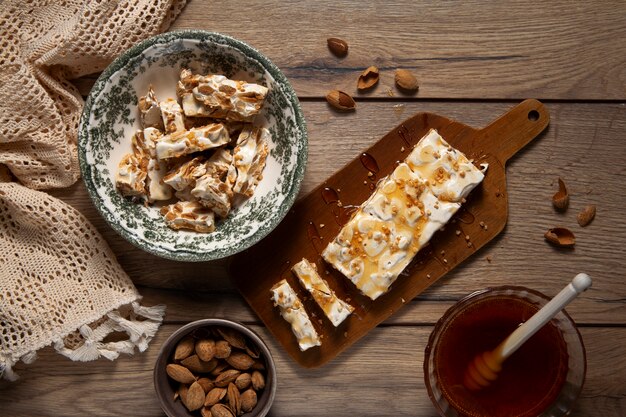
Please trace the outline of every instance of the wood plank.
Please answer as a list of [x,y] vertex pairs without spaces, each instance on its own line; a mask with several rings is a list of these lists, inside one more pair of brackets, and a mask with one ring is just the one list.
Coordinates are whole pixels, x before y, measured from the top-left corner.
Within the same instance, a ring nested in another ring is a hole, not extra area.
[[[146,287],[139,287],[139,292],[144,296],[143,303],[147,305],[163,304],[167,306],[165,322],[169,324],[183,324],[196,320],[213,317],[226,318],[249,324],[260,325],[261,321],[252,310],[238,292],[234,290],[203,292],[197,291],[165,289],[158,289]],[[399,325],[434,325],[445,312],[449,308],[457,301],[457,297],[446,298],[442,297],[433,298],[432,294],[428,293],[407,302],[403,308],[383,322],[382,326]],[[578,300],[567,308],[568,312],[579,325],[623,325],[626,308],[623,302],[613,302],[609,300],[597,299],[592,303]],[[604,309],[599,315],[597,303],[601,303]],[[556,291],[546,295],[555,296]]]
[[[370,4],[355,0],[342,1],[340,7],[332,0],[322,0],[315,3],[251,0],[243,7],[236,2],[197,0],[190,2],[171,29],[202,29],[225,33],[249,43],[266,55],[287,75],[300,97],[322,97],[332,88],[356,94],[356,81],[361,71],[372,64],[381,69],[381,80],[378,86],[364,97],[387,97],[390,90],[396,98],[404,97],[394,88],[393,73],[399,67],[413,70],[420,80],[419,98],[526,98],[594,100],[622,100],[626,98],[626,55],[623,50],[623,40],[626,36],[626,3],[622,1],[578,2],[574,8],[568,0],[544,2],[539,5],[532,2],[507,2],[496,4],[476,0],[460,2],[416,2],[404,0]],[[337,59],[327,50],[326,39],[333,36],[344,38],[350,45],[348,57]]]
[[[623,221],[622,211],[626,203],[623,180],[626,149],[620,141],[626,128],[626,104],[562,104],[552,103],[548,105],[552,121],[546,132],[510,161],[507,170],[509,201],[509,220],[505,232],[428,290],[422,297],[431,300],[454,300],[471,291],[484,287],[512,283],[532,287],[547,294],[554,294],[577,272],[586,271],[596,279],[594,287],[568,309],[573,315],[584,314],[585,320],[596,323],[626,323],[626,283],[620,277],[626,275],[626,265],[621,261],[621,249],[626,243],[626,226]],[[309,129],[309,161],[301,192],[302,196],[406,118],[418,111],[428,111],[454,118],[471,126],[482,127],[511,107],[512,103],[403,102],[399,104],[380,102],[364,103],[354,114],[337,114],[328,109],[326,103],[304,101],[303,106]],[[232,288],[225,274],[225,261],[195,264],[164,260],[143,252],[126,242],[104,223],[89,199],[81,182],[68,189],[52,192],[84,213],[97,227],[112,247],[122,265],[136,283],[149,286],[206,290]],[[578,236],[575,250],[558,250],[545,243],[543,237],[544,231],[557,225],[570,227]],[[557,190],[556,181],[558,176],[564,177],[571,195],[570,209],[564,214],[555,213],[551,206],[551,196]],[[576,224],[575,216],[581,208],[592,203],[598,206],[597,217],[592,224],[583,229]]]
[[[426,393],[422,373],[423,351],[432,327],[408,327],[404,326],[378,327],[359,344],[326,366],[315,370],[305,370],[295,364],[262,327],[252,326],[268,344],[276,363],[279,383],[276,397],[271,413],[275,416],[318,416],[322,415],[343,416],[434,416],[435,412]],[[152,367],[161,344],[178,326],[164,325],[146,353],[121,357],[113,362],[104,360],[82,363],[72,362],[46,347],[34,364],[16,367],[22,378],[14,383],[0,382],[0,401],[3,405],[3,416],[96,416],[127,415],[130,409],[135,417],[162,415],[152,386]],[[587,381],[572,416],[600,415],[610,417],[623,415],[626,410],[626,362],[614,343],[626,339],[626,328],[582,328],[582,334],[587,348],[588,362]]]

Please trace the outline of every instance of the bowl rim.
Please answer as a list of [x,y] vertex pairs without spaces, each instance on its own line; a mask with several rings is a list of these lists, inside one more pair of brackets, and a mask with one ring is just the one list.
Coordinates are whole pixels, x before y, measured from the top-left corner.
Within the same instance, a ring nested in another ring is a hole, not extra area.
[[[111,228],[136,247],[154,255],[171,260],[198,262],[222,259],[243,251],[257,243],[273,231],[278,224],[282,221],[293,205],[299,193],[304,176],[308,157],[308,132],[306,122],[297,95],[287,78],[277,66],[258,50],[242,41],[221,33],[195,29],[189,29],[165,32],[144,40],[124,51],[107,66],[97,79],[90,91],[81,114],[78,130],[78,154],[81,176],[91,200],[100,214]],[[105,87],[110,77],[147,49],[158,44],[166,45],[173,41],[181,39],[201,40],[207,37],[212,37],[224,40],[228,45],[257,60],[282,88],[293,108],[296,124],[301,132],[302,151],[297,153],[294,178],[282,204],[277,209],[269,222],[239,244],[204,252],[174,249],[166,249],[140,238],[109,218],[110,212],[104,206],[93,182],[90,167],[87,161],[86,145],[89,139],[88,122],[95,99]]]
[[209,318],[190,322],[178,329],[173,333],[164,341],[154,362],[153,375],[153,385],[162,410],[169,417],[180,417],[180,416],[169,413],[164,404],[172,404],[175,402],[167,399],[165,393],[162,391],[158,382],[163,377],[167,378],[164,367],[162,370],[157,368],[157,364],[164,359],[167,363],[167,358],[174,348],[176,343],[186,335],[199,328],[213,326],[221,326],[233,328],[239,331],[251,339],[260,349],[266,360],[267,370],[267,382],[265,390],[269,388],[269,395],[265,404],[254,414],[248,413],[244,415],[250,415],[256,417],[263,417],[267,415],[270,410],[274,400],[277,388],[276,369],[274,360],[268,347],[258,334],[240,322],[221,318]]

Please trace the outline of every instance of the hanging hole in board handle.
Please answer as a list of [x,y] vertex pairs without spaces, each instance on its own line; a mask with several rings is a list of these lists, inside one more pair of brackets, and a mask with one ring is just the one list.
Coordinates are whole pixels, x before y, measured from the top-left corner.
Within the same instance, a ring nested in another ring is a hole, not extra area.
[[538,120],[540,116],[539,112],[535,110],[531,110],[528,114],[528,119],[531,121],[536,121]]

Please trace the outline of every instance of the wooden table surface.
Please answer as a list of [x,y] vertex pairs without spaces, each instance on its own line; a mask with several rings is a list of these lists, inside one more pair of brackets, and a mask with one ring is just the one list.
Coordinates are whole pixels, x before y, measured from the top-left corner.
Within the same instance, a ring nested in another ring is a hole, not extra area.
[[[457,299],[476,289],[506,284],[526,285],[553,297],[577,272],[585,271],[594,278],[593,288],[579,297],[567,310],[578,324],[586,346],[588,366],[586,383],[572,416],[626,416],[626,267],[622,257],[626,243],[626,162],[626,1],[583,2],[555,1],[546,2],[404,1],[374,2],[329,0],[292,2],[251,0],[245,3],[192,0],[175,23],[172,29],[205,29],[229,34],[250,44],[264,53],[286,74],[300,98],[309,129],[309,161],[301,192],[301,197],[406,118],[419,111],[434,112],[480,128],[525,98],[536,98],[546,103],[551,115],[550,127],[508,164],[509,221],[502,234],[333,361],[319,369],[303,370],[289,358],[230,284],[225,269],[226,262],[184,263],[164,260],[135,249],[105,224],[94,208],[82,183],[52,193],[79,209],[101,231],[148,304],[166,303],[168,316],[147,352],[109,362],[104,359],[88,363],[75,363],[45,348],[34,365],[18,365],[19,382],[0,384],[1,416],[162,416],[152,385],[152,369],[160,344],[183,323],[207,317],[222,317],[242,321],[260,333],[271,349],[277,365],[279,385],[271,416],[436,416],[423,383],[422,365],[425,345],[435,322]],[[576,249],[562,251],[547,244],[542,237],[547,228],[564,225],[576,233]],[[331,110],[323,98],[330,89],[340,89],[355,95],[359,107],[354,113],[340,114]],[[420,78],[419,93],[409,96],[399,93],[392,83],[395,68],[408,68]],[[355,81],[362,70],[372,64],[381,68],[381,81],[373,92],[358,95]],[[570,206],[565,214],[556,213],[550,204],[560,176],[570,190]],[[334,36],[344,38],[351,46],[347,57],[339,60],[328,52],[326,38]],[[597,204],[597,218],[585,229],[576,224],[576,214],[587,204]],[[86,94],[94,79],[87,78],[77,82]]]

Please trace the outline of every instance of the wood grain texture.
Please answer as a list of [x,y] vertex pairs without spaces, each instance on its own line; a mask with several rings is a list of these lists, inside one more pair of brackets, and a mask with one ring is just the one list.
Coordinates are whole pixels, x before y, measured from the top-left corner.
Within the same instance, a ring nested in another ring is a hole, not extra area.
[[[621,260],[626,238],[623,210],[626,203],[623,181],[626,148],[623,144],[626,128],[626,104],[557,104],[547,104],[552,121],[546,132],[509,161],[507,168],[509,203],[509,218],[505,231],[464,263],[462,268],[451,272],[421,295],[420,299],[451,301],[479,288],[514,283],[534,288],[549,295],[554,294],[579,271],[587,271],[594,279],[594,287],[568,309],[575,317],[580,311],[589,323],[626,323],[626,266]],[[515,103],[407,102],[398,104],[383,102],[364,103],[354,114],[337,114],[320,102],[304,102],[303,107],[309,130],[309,160],[301,192],[303,196],[406,118],[418,111],[438,113],[477,127],[483,126],[512,107]],[[133,247],[106,225],[91,203],[81,182],[68,189],[52,193],[80,210],[94,223],[112,247],[122,265],[136,283],[149,286],[209,291],[231,288],[225,270],[226,261],[199,263],[186,263],[164,260]],[[543,239],[544,230],[558,225],[569,227],[577,234],[577,244],[574,250],[563,250],[550,247]],[[551,206],[551,197],[557,189],[556,179],[560,176],[567,182],[571,197],[569,210],[563,214],[556,213]],[[585,229],[576,224],[576,213],[588,204],[596,204],[598,208],[596,219]]]
[[[580,270],[592,275],[595,285],[567,308],[581,328],[588,355],[588,374],[582,394],[571,416],[626,416],[626,363],[623,350],[626,338],[626,264],[621,260],[626,242],[625,206],[626,114],[626,1],[483,2],[479,1],[415,2],[408,0],[381,2],[345,1],[289,2],[192,0],[171,29],[202,29],[226,33],[249,43],[267,56],[286,74],[301,99],[309,131],[309,161],[300,196],[307,193],[406,118],[419,111],[437,113],[480,128],[524,98],[550,99],[551,127],[508,163],[509,220],[503,233],[383,323],[325,367],[306,371],[289,358],[230,283],[226,273],[228,262],[184,263],[161,259],[133,247],[107,226],[94,208],[82,183],[52,193],[80,210],[99,229],[132,279],[139,285],[146,305],[167,304],[166,322],[145,354],[76,364],[46,348],[34,364],[16,366],[22,377],[17,383],[0,382],[0,416],[162,416],[152,385],[152,369],[160,344],[183,323],[204,317],[225,317],[251,324],[269,345],[278,366],[279,388],[271,416],[435,416],[422,379],[423,349],[434,322],[460,297],[482,287],[516,283],[553,295]],[[341,89],[356,96],[357,112],[341,115],[330,110],[322,98],[330,89]],[[567,226],[576,233],[577,243],[574,250],[559,250],[544,243],[543,232],[553,226]],[[395,68],[408,68],[418,76],[421,87],[416,95],[402,95],[392,83]],[[381,82],[372,92],[357,94],[356,81],[360,72],[371,64],[381,68]],[[550,202],[559,175],[565,180],[571,195],[569,211],[556,214]],[[343,37],[351,46],[347,58],[332,57],[326,46],[327,36]],[[587,204],[597,204],[597,218],[584,230],[576,224],[576,213]],[[87,95],[97,75],[75,80],[82,94]],[[163,290],[148,287],[176,288]]]
[[[375,2],[322,0],[314,3],[250,1],[244,6],[236,2],[195,0],[188,4],[171,29],[202,29],[225,33],[249,43],[266,55],[286,74],[300,97],[322,97],[333,88],[356,94],[356,82],[361,71],[373,64],[381,70],[381,80],[376,89],[362,96],[389,98],[389,90],[399,99],[405,97],[394,87],[393,74],[398,67],[412,70],[420,81],[419,98],[511,98],[621,100],[626,99],[626,57],[623,40],[626,36],[626,2],[619,1],[572,2],[564,0],[546,2],[508,1],[497,3],[477,1],[417,2],[406,0]],[[350,44],[347,58],[338,59],[327,50],[327,37],[341,37]]]
[[[268,333],[265,328],[252,326],[268,344],[277,366],[278,384],[276,397],[270,415],[279,416],[434,416],[435,412],[427,395],[423,379],[422,364],[425,344],[433,327],[428,326],[410,327],[403,326],[381,327],[368,334],[357,347],[346,352],[326,366],[315,370],[305,370],[294,363]],[[124,356],[113,362],[102,360],[85,363],[75,363],[59,356],[49,348],[43,349],[34,365],[17,367],[22,379],[15,383],[0,382],[0,399],[3,416],[19,417],[36,415],[40,417],[116,416],[131,415],[135,417],[163,415],[159,407],[152,384],[152,369],[159,347],[179,325],[164,325],[146,353],[130,357]],[[582,336],[587,347],[588,363],[587,381],[572,416],[622,416],[626,411],[626,363],[621,352],[615,349],[614,340],[623,336],[623,330],[612,328],[582,328]]]
[[[188,322],[214,316],[239,321],[247,324],[260,325],[261,321],[236,290],[203,292],[184,290],[165,290],[146,287],[139,287],[139,292],[145,297],[143,302],[149,305],[163,304],[167,306],[166,319],[168,323],[184,324]],[[456,297],[447,298],[439,297],[435,299],[426,295],[420,295],[413,300],[407,301],[406,306],[383,322],[381,326],[411,326],[432,325],[457,301]],[[587,295],[583,294],[577,298],[576,302],[569,305],[566,309],[578,325],[624,325],[624,306],[621,302],[606,303],[606,316],[610,318],[605,321],[599,320],[597,310],[594,304],[580,300]],[[553,296],[558,292],[546,292],[546,295]]]

